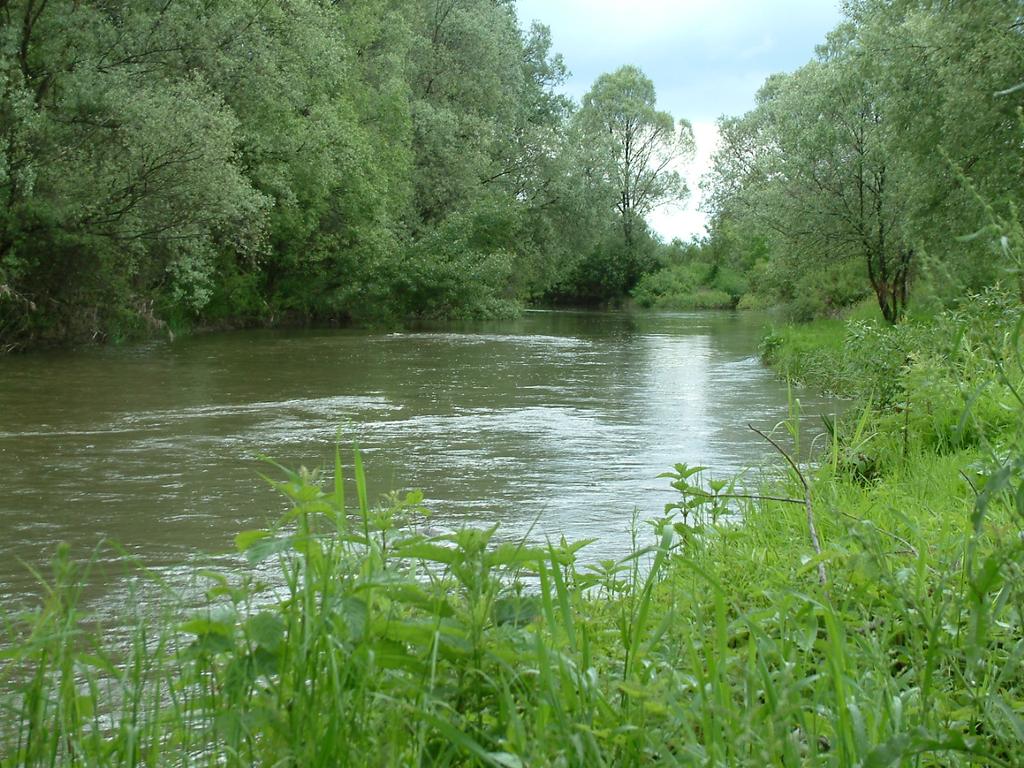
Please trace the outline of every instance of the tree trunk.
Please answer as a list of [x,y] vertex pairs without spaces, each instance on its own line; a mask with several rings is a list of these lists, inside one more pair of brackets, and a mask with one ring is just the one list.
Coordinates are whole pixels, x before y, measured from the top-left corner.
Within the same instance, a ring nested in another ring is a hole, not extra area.
[[898,324],[904,317],[907,305],[910,268],[914,253],[913,249],[899,248],[892,263],[884,253],[878,255],[877,260],[868,257],[869,275],[884,319],[891,324]]

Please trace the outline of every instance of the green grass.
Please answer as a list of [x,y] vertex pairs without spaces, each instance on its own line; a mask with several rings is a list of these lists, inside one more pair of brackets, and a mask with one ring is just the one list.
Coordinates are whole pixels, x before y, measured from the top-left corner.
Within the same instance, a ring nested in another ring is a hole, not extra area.
[[429,538],[402,533],[396,522],[418,513],[415,495],[372,510],[361,492],[355,508],[345,507],[337,491],[304,474],[288,474],[280,487],[296,502],[289,518],[271,530],[240,534],[239,545],[252,565],[273,560],[283,594],[261,586],[266,572],[246,569],[209,576],[208,607],[190,615],[141,616],[128,645],[110,646],[76,609],[75,571],[64,551],[57,557],[50,598],[37,613],[9,620],[8,680],[2,731],[3,765],[165,765],[234,765],[970,765],[1020,765],[1022,691],[1020,609],[1024,602],[1019,528],[1007,496],[994,496],[977,536],[971,524],[975,496],[958,471],[972,455],[920,455],[888,474],[885,482],[865,486],[834,457],[813,475],[812,495],[829,582],[819,585],[800,505],[743,502],[744,524],[715,522],[697,505],[687,526],[677,519],[660,521],[649,546],[618,562],[579,567],[573,548],[496,544],[491,530]]
[[[418,493],[370,503],[359,453],[353,455],[354,494],[344,486],[341,456],[323,473],[273,471],[293,509],[273,527],[238,534],[239,568],[195,574],[209,585],[202,608],[168,596],[165,606],[121,613],[118,624],[135,628],[121,641],[79,608],[80,571],[64,548],[56,555],[46,600],[32,613],[6,617],[0,727],[0,765],[707,766],[1024,766],[1024,540],[1024,444],[1018,338],[1008,331],[995,346],[988,319],[976,338],[966,331],[913,409],[949,415],[950,386],[968,375],[989,376],[991,403],[963,388],[957,420],[974,426],[973,440],[935,441],[929,420],[913,421],[902,406],[860,405],[831,428],[832,441],[814,466],[802,466],[822,550],[811,547],[800,478],[780,457],[780,479],[764,489],[742,489],[681,465],[669,477],[680,498],[663,518],[638,526],[635,550],[623,559],[583,565],[580,545],[500,542],[492,528],[430,537],[412,532],[424,510]],[[803,340],[805,353],[835,342],[835,326],[785,336]],[[900,388],[920,372],[912,365],[900,366]],[[735,498],[744,493],[786,500]]]
[[842,361],[843,345],[846,333],[846,322],[833,319],[821,319],[807,324],[789,325],[773,328],[762,341],[761,352],[763,358],[790,380],[798,383],[811,382],[820,389],[840,395],[848,394],[849,385],[844,374]]

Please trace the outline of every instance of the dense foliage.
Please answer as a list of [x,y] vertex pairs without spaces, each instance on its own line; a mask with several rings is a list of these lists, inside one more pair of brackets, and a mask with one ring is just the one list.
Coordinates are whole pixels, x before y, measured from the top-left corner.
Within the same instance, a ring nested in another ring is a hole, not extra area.
[[755,292],[788,304],[797,318],[832,313],[870,294],[888,322],[903,319],[914,295],[921,306],[939,307],[1000,280],[1018,281],[1020,267],[988,238],[968,238],[1000,220],[1015,220],[1024,185],[1022,106],[1024,89],[1016,87],[1024,73],[1024,8],[1019,1],[995,0],[962,3],[927,0],[847,0],[844,20],[819,48],[815,59],[794,73],[769,77],[759,93],[756,107],[745,115],[720,120],[721,141],[709,187],[714,221],[712,239],[729,238],[738,230],[767,249],[751,273]]
[[392,0],[243,3],[16,0],[0,6],[0,350],[217,325],[306,320],[389,322],[423,317],[508,314],[523,302],[606,303],[633,294],[640,306],[683,308],[785,304],[798,319],[831,314],[870,295],[885,319],[895,323],[916,307],[930,312],[1001,280],[1024,285],[1022,267],[982,233],[1021,219],[1024,43],[1020,3],[994,0],[952,4],[933,0],[847,0],[844,19],[804,68],[766,80],[750,113],[720,120],[721,144],[707,185],[711,232],[703,242],[664,244],[651,234],[644,218],[655,208],[689,194],[676,169],[694,150],[690,126],[657,109],[653,82],[631,65],[600,76],[578,105],[559,93],[567,71],[544,26],[520,27],[511,0]]
[[[71,3],[19,0],[0,4],[0,350],[48,342],[100,339],[198,324],[269,322],[286,319],[374,320],[508,312],[516,302],[555,293],[567,299],[619,296],[637,280],[636,259],[615,229],[648,238],[642,216],[654,201],[684,194],[677,178],[631,166],[640,190],[623,211],[615,144],[596,140],[594,122],[557,91],[567,72],[543,25],[520,29],[510,0],[240,2],[91,0]],[[668,145],[687,149],[670,117],[653,109],[653,85],[637,70],[628,68],[601,87],[604,119],[631,119],[632,109],[650,126],[645,152],[665,157]],[[592,253],[622,276],[581,291],[576,267]],[[644,89],[641,101],[619,98],[638,83]]]

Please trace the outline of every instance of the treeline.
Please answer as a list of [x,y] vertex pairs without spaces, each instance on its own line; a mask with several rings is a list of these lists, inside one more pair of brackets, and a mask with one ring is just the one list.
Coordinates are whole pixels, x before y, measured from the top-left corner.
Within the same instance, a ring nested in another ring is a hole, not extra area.
[[511,0],[263,0],[82,0],[77,2],[17,1],[0,3],[0,201],[0,350],[51,342],[114,338],[199,324],[245,324],[297,319],[370,321],[507,312],[523,300],[603,301],[633,287],[652,248],[643,218],[652,206],[687,193],[668,162],[693,148],[689,127],[656,110],[652,83],[631,66],[600,79],[581,107],[557,92],[567,73],[543,25],[521,29]]
[[709,242],[722,264],[745,275],[751,287],[749,303],[785,303],[799,319],[829,314],[869,297],[887,321],[897,322],[914,308],[928,314],[967,293],[998,283],[1024,296],[1024,255],[1008,247],[1009,239],[991,235],[1022,225],[1018,206],[1024,189],[1024,82],[1024,4],[1018,0],[847,0],[843,22],[830,33],[812,61],[793,73],[769,78],[758,93],[756,107],[745,115],[720,120],[721,142],[709,183],[712,232]]
[[663,202],[684,200],[689,192],[676,170],[694,150],[690,126],[657,109],[653,83],[633,66],[600,77],[579,105],[558,92],[567,73],[544,25],[521,26],[511,0],[267,0],[262,2],[183,0],[11,0],[0,7],[0,352],[55,342],[114,339],[199,325],[238,325],[296,321],[405,321],[413,318],[504,315],[525,302],[602,303],[631,294],[641,306],[677,309],[785,304],[798,319],[831,314],[870,297],[887,320],[948,305],[960,295],[1001,281],[1024,294],[1024,258],[991,234],[1022,226],[1017,204],[1023,191],[1024,13],[1020,0],[853,0],[813,60],[792,74],[769,77],[749,114],[720,120],[722,140],[708,184],[710,236],[701,242],[662,244],[649,233],[644,217]]

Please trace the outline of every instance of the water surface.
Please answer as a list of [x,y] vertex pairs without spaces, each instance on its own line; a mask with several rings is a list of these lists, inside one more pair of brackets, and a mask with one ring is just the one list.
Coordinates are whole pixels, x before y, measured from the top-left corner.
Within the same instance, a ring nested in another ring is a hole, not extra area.
[[[337,429],[360,444],[375,495],[390,489],[422,488],[437,527],[500,523],[503,536],[598,538],[588,550],[590,559],[626,553],[634,509],[643,520],[657,515],[674,494],[657,475],[679,461],[706,465],[723,475],[777,463],[767,447],[746,425],[770,428],[787,415],[787,387],[757,361],[756,346],[765,329],[763,316],[728,313],[638,315],[607,313],[528,312],[518,320],[403,333],[333,330],[238,332],[130,347],[0,358],[0,598],[15,599],[34,590],[26,565],[41,566],[60,540],[82,553],[106,537],[151,566],[170,569],[198,558],[230,551],[235,532],[265,524],[284,509],[281,501],[259,478],[261,453],[289,466],[328,466]],[[819,399],[800,393],[809,413],[825,407]]]

